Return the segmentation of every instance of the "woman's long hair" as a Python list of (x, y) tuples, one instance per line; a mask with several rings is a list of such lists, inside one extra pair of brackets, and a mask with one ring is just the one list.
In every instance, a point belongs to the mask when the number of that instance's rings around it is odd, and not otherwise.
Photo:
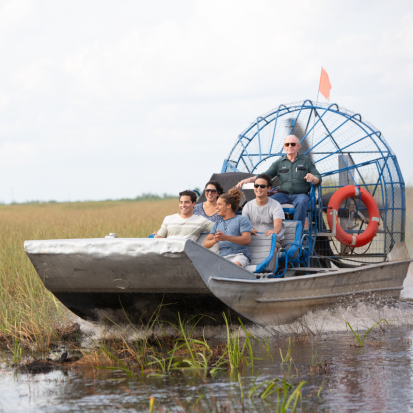
[(238, 188), (234, 187), (227, 192), (229, 193), (221, 194), (219, 198), (223, 200), (226, 204), (230, 204), (233, 212), (235, 212), (238, 210), (243, 194)]

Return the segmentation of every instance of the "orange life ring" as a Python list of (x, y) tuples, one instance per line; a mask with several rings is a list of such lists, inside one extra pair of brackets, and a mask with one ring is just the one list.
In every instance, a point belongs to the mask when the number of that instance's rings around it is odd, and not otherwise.
[(347, 246), (354, 248), (363, 246), (369, 243), (376, 236), (379, 226), (380, 218), (379, 209), (372, 195), (367, 190), (350, 185), (341, 188), (332, 196), (328, 205), (327, 219), (330, 229), (332, 229), (333, 217), (332, 211), (334, 208), (337, 212), (340, 206), (345, 199), (352, 197), (360, 197), (362, 202), (366, 205), (369, 213), (369, 222), (367, 228), (363, 232), (358, 235), (352, 235), (345, 232), (339, 224), (337, 215), (336, 218), (336, 237), (338, 241)]

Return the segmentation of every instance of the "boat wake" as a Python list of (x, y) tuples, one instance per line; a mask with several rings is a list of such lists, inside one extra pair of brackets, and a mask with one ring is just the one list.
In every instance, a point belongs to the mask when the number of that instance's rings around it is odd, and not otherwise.
[[(298, 319), (288, 324), (276, 325), (264, 327), (254, 324), (248, 325), (246, 329), (256, 336), (268, 337), (277, 336), (290, 336), (300, 334), (318, 335), (346, 331), (347, 327), (346, 322), (350, 323), (352, 327), (361, 330), (366, 330), (383, 318), (387, 320), (390, 326), (399, 327), (413, 324), (413, 266), (411, 265), (404, 284), (404, 289), (400, 300), (369, 302), (355, 301), (351, 306), (340, 306), (306, 313)], [(92, 341), (110, 338), (123, 338), (128, 341), (139, 340), (154, 334), (158, 336), (167, 335), (174, 335), (178, 334), (177, 323), (175, 327), (167, 323), (158, 323), (151, 328), (147, 326), (138, 326), (117, 322), (116, 312), (109, 310), (100, 315), (113, 323), (91, 323), (79, 318), (77, 322), (81, 325), (81, 330), (88, 339)], [(194, 334), (210, 339), (225, 339), (227, 333), (226, 324), (218, 326), (211, 326), (195, 327)], [(236, 329), (239, 327), (234, 325), (231, 329)]]
[(413, 299), (413, 263), (411, 263), (409, 267), (408, 272), (403, 284), (404, 289), (401, 292), (401, 298), (404, 299)]

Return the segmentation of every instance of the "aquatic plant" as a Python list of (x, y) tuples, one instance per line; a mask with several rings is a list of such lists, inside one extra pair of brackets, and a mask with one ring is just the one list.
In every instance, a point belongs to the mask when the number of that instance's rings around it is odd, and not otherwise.
[(8, 347), (9, 349), (13, 354), (13, 359), (15, 365), (20, 364), (20, 363), (22, 356), (22, 348), (19, 341), (19, 330), (16, 329), (16, 334), (13, 338), (13, 346), (12, 348)]
[(244, 396), (243, 387), (241, 379), (241, 375), (239, 371), (237, 373), (239, 386), (240, 388), (242, 403), (244, 400)]
[[(250, 339), (254, 337), (252, 333), (248, 332), (240, 319), (239, 320), (241, 327), (239, 327), (237, 331), (231, 332), (230, 325), (225, 313), (223, 313), (223, 317), (226, 325), (227, 337), (227, 341), (226, 350), (231, 369), (237, 369), (241, 367), (244, 361), (248, 366), (253, 364), (255, 358), (253, 354), (252, 344)], [(240, 337), (240, 333), (241, 329), (244, 331), (245, 335), (244, 343), (242, 345), (242, 340)], [(249, 356), (245, 357), (244, 354), (246, 349), (248, 349)], [(251, 361), (248, 362), (247, 358)]]
[[(308, 382), (302, 381), (294, 388), (294, 386), (287, 382), (285, 378), (281, 379), (276, 378), (272, 380), (268, 380), (256, 385), (256, 380), (259, 373), (256, 374), (253, 384), (249, 393), (249, 398), (252, 398), (258, 390), (262, 388), (262, 391), (258, 395), (263, 401), (275, 393), (277, 394), (277, 412), (285, 413), (293, 402), (292, 412), (295, 412), (298, 401), (301, 396), (301, 389)], [(282, 402), (280, 399), (281, 393), (283, 396)]]
[[(193, 344), (198, 344), (205, 347), (205, 351), (206, 350), (210, 352), (210, 349), (206, 341), (196, 340), (187, 337), (186, 330), (186, 326), (190, 323), (183, 323), (181, 319), (179, 312), (178, 315), (178, 323), (182, 339), (183, 339), (184, 343), (182, 346), (186, 346), (192, 359), (188, 360), (184, 360), (192, 367), (197, 368), (207, 368), (208, 364), (204, 354), (202, 353), (197, 353), (195, 355), (191, 347), (190, 342)], [(191, 334), (197, 323), (196, 322), (189, 334)], [(176, 349), (179, 350), (180, 346)]]
[(155, 401), (155, 397), (153, 396), (150, 397), (149, 408), (149, 413), (152, 413), (153, 411)]
[(263, 348), (266, 352), (269, 358), (270, 357), (272, 361), (273, 359), (273, 357), (271, 353), (270, 345), (270, 341), (269, 337), (267, 338), (261, 335), (259, 336), (253, 336), (253, 339), (259, 343)]
[(317, 351), (312, 345), (312, 356), (311, 365), (314, 366), (318, 364), (320, 364), (324, 361), (323, 358), (324, 357), (319, 356)]
[(317, 393), (317, 397), (320, 397), (321, 392), (324, 387), (325, 383), (326, 385), (327, 380), (324, 380)]
[(136, 379), (136, 375), (129, 369), (128, 369), (126, 365), (111, 353), (107, 350), (102, 347), (100, 349), (109, 357), (117, 363), (118, 365), (117, 367), (103, 366), (96, 366), (95, 368), (99, 369), (116, 370), (120, 370), (122, 371), (130, 378)]
[(318, 354), (317, 349), (316, 351), (312, 345), (311, 365), (310, 363), (309, 368), (309, 373), (312, 374), (324, 374), (328, 372), (329, 365), (329, 361), (324, 359), (323, 357)]
[(282, 364), (286, 364), (289, 362), (291, 362), (292, 341), (291, 337), (289, 337), (287, 353), (286, 354), (284, 358), (282, 352), (281, 348), (279, 348), (281, 358), (281, 362)]
[(347, 326), (349, 327), (354, 337), (358, 343), (358, 344), (360, 347), (364, 347), (365, 343), (365, 339), (367, 335), (371, 330), (382, 322), (384, 321), (385, 323), (389, 325), (389, 324), (386, 319), (382, 318), (381, 320), (376, 323), (366, 331), (363, 337), (361, 337), (357, 326), (357, 332), (355, 332), (349, 322), (345, 321)]

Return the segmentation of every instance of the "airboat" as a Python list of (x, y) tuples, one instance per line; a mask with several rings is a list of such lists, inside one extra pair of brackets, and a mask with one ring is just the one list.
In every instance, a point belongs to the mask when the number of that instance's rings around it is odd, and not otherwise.
[[(251, 265), (243, 269), (219, 256), (216, 252), (203, 247), (204, 233), (197, 242), (186, 240), (119, 238), (113, 233), (102, 239), (42, 240), (25, 241), (25, 250), (46, 288), (76, 315), (88, 320), (118, 320), (121, 316), (134, 323), (149, 320), (155, 314), (162, 320), (174, 320), (179, 311), (181, 317), (202, 314), (205, 324), (221, 324), (224, 311), (234, 320), (239, 319), (265, 325), (271, 325), (288, 322), (311, 310), (354, 303), (359, 300), (398, 299), (411, 261), (405, 243), (405, 185), (396, 157), (380, 131), (357, 114), (337, 105), (306, 101), (283, 105), (259, 117), (238, 136), (223, 164), (221, 172), (212, 175), (227, 191), (242, 179), (264, 171), (283, 154), (283, 139), (292, 133), (301, 140), (300, 153), (309, 156), (323, 177), (322, 185), (311, 189), (305, 228), (301, 229), (301, 223), (293, 220), (294, 209), (292, 205), (282, 205), (287, 217), (283, 248), (275, 252), (276, 236), (256, 235), (249, 247), (252, 258)], [(252, 184), (245, 184), (242, 204), (254, 198)], [(203, 192), (197, 202), (202, 202), (206, 199)], [(272, 184), (277, 188), (277, 177)]]

